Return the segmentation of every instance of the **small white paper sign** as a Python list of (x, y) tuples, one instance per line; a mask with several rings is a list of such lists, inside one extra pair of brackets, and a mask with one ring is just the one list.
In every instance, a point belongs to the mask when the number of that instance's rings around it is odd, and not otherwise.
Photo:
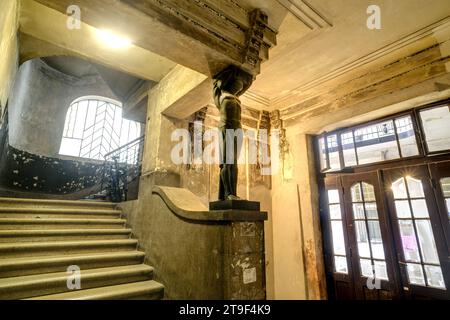
[(243, 282), (244, 284), (248, 284), (251, 283), (256, 282), (257, 278), (256, 277), (256, 268), (254, 267), (255, 268), (244, 269), (243, 272)]

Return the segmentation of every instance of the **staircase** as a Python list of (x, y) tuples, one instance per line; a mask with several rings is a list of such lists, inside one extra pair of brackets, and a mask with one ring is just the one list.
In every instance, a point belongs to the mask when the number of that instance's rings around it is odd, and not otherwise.
[[(138, 241), (131, 238), (131, 229), (127, 229), (121, 211), (115, 208), (114, 203), (90, 201), (41, 200), (12, 198), (0, 198), (0, 299), (43, 299), (47, 300), (122, 299), (161, 299), (164, 294), (164, 286), (152, 279), (153, 267), (143, 264), (145, 253), (137, 250)], [(67, 281), (72, 274), (67, 272), (68, 266), (76, 266), (80, 268), (81, 288), (73, 290), (68, 288)]]

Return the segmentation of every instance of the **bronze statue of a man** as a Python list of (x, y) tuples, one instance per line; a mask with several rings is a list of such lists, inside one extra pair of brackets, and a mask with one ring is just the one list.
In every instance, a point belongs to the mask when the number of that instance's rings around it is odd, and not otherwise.
[[(219, 129), (221, 133), (223, 143), (220, 147), (220, 171), (219, 200), (233, 200), (238, 199), (237, 194), (238, 166), (237, 162), (242, 140), (238, 143), (239, 136), (242, 132), (241, 119), (241, 103), (238, 97), (244, 93), (251, 85), (253, 81), (253, 76), (246, 72), (235, 66), (231, 65), (219, 73), (214, 78), (214, 84), (213, 93), (215, 103), (220, 112), (220, 116)], [(233, 146), (229, 145), (231, 139)]]

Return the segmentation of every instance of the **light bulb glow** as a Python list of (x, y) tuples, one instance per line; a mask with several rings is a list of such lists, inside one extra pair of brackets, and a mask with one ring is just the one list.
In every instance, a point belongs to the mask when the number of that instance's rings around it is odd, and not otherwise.
[(108, 46), (115, 49), (124, 48), (130, 46), (132, 42), (131, 41), (130, 39), (124, 38), (117, 35), (108, 30), (105, 30), (97, 29), (97, 35), (98, 39)]

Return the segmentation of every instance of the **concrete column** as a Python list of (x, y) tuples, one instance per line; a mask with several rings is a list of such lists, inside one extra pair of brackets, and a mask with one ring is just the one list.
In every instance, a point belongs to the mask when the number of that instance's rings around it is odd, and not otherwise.
[[(181, 99), (194, 87), (205, 80), (206, 76), (182, 66), (176, 66), (171, 72), (149, 91), (147, 113), (146, 133), (143, 160), (142, 169), (142, 176), (164, 177), (164, 179), (157, 179), (161, 182), (166, 181), (165, 185), (171, 185), (178, 186), (176, 181), (169, 178), (179, 176), (180, 167), (172, 162), (170, 157), (171, 153), (171, 149), (174, 144), (171, 140), (171, 135), (174, 129), (188, 127), (186, 122), (163, 114)], [(168, 179), (173, 183), (168, 183)], [(185, 106), (188, 108), (189, 104)]]

